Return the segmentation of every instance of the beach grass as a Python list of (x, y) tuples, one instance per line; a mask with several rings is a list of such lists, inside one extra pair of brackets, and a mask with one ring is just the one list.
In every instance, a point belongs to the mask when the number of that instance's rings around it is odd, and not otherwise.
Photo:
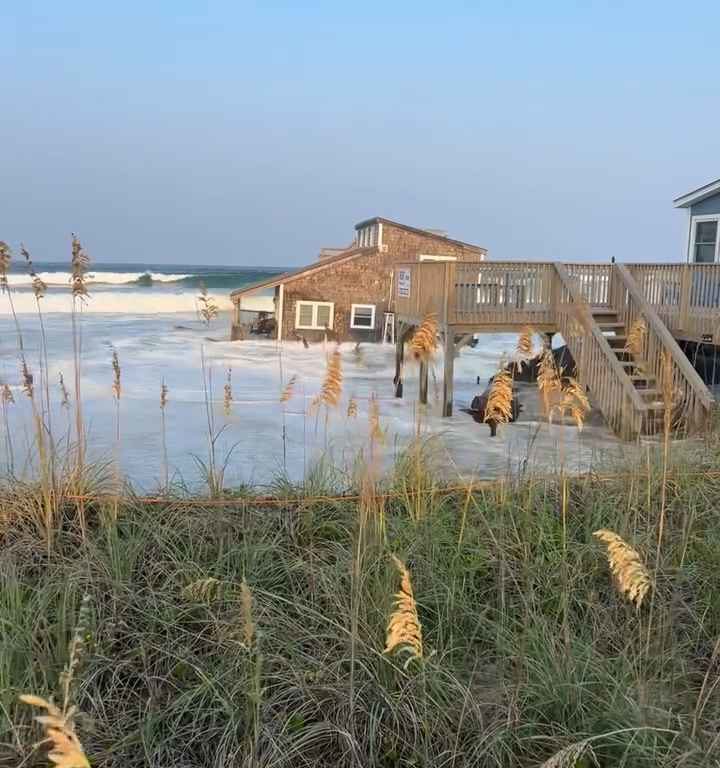
[[(43, 764), (41, 735), (20, 695), (30, 693), (47, 699), (59, 689), (83, 601), (88, 605), (82, 657), (74, 673), (75, 728), (93, 766), (534, 766), (547, 765), (604, 766), (712, 766), (720, 761), (718, 674), (720, 623), (720, 534), (717, 524), (720, 454), (711, 439), (702, 452), (673, 449), (670, 467), (664, 468), (661, 448), (620, 477), (534, 478), (452, 490), (432, 482), (431, 455), (417, 450), (399, 460), (395, 475), (373, 487), (383, 498), (383, 526), (368, 534), (373, 509), (362, 488), (350, 499), (321, 470), (312, 489), (280, 483), (276, 496), (228, 495), (223, 499), (99, 497), (83, 501), (84, 536), (71, 499), (67, 500), (50, 548), (21, 512), (24, 489), (5, 487), (0, 565), (0, 766)], [(647, 567), (654, 597), (651, 628), (648, 597), (638, 608), (614, 579), (604, 544), (592, 535), (601, 528), (615, 532)], [(412, 653), (386, 652), (389, 625), (398, 606), (399, 561), (412, 585), (413, 637), (423, 636)], [(656, 568), (657, 524), (663, 504), (665, 513), (663, 541)]]

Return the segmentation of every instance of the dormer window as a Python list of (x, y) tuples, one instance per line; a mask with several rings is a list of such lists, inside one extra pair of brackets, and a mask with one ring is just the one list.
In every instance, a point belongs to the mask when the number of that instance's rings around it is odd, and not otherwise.
[(380, 245), (379, 226), (381, 225), (377, 222), (365, 225), (357, 230), (357, 241), (358, 247), (374, 247)]

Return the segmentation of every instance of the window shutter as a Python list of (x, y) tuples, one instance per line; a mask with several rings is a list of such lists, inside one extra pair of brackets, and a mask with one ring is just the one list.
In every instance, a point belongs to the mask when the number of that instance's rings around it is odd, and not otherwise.
[(308, 303), (302, 303), (299, 305), (298, 316), (298, 325), (301, 327), (311, 327), (313, 324), (313, 305)]
[(331, 323), (330, 321), (331, 319), (331, 307), (326, 305), (319, 305), (317, 308), (317, 327), (321, 328), (330, 327)]

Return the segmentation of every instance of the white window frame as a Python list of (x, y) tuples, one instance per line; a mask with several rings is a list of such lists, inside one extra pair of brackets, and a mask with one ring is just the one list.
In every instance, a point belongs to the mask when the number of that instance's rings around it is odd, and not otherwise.
[[(295, 306), (295, 329), (300, 330), (325, 330), (326, 326), (318, 324), (318, 308), (322, 306), (326, 306), (330, 308), (329, 317), (330, 315), (330, 321), (327, 328), (332, 330), (334, 323), (334, 302), (329, 302), (302, 300), (297, 300)], [(312, 306), (312, 325), (300, 325), (300, 313), (302, 305), (308, 305)]]
[(453, 262), (457, 261), (457, 257), (450, 255), (421, 254), (418, 257), (420, 262)]
[[(350, 328), (360, 330), (375, 330), (376, 312), (376, 305), (372, 304), (356, 304), (354, 302), (351, 306)], [(359, 308), (371, 310), (371, 325), (357, 325), (355, 322), (355, 311)]]
[(690, 230), (688, 259), (689, 263), (703, 263), (695, 261), (695, 252), (697, 223), (712, 221), (717, 222), (714, 261), (713, 263), (718, 263), (720, 260), (720, 214), (710, 214), (708, 215), (694, 215), (690, 217)]

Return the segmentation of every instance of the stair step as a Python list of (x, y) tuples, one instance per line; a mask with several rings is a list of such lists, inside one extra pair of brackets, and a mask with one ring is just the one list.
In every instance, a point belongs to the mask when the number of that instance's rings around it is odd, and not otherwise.
[(631, 380), (635, 382), (638, 381), (643, 381), (647, 382), (656, 381), (656, 377), (651, 374), (635, 374), (630, 376)]
[(636, 389), (641, 396), (646, 397), (650, 396), (653, 397), (659, 397), (662, 393), (658, 390), (654, 388), (636, 388)]
[(613, 335), (611, 336), (606, 336), (607, 341), (613, 346), (616, 342), (620, 342), (624, 346), (628, 338), (624, 335)]
[[(637, 368), (647, 364), (647, 361), (636, 361), (632, 360), (628, 361), (623, 360), (619, 360), (620, 364), (625, 367)], [(644, 376), (641, 376), (642, 379), (648, 379)]]
[(602, 321), (597, 323), (601, 330), (611, 330), (625, 328), (624, 322), (616, 321), (618, 322), (608, 322)]

